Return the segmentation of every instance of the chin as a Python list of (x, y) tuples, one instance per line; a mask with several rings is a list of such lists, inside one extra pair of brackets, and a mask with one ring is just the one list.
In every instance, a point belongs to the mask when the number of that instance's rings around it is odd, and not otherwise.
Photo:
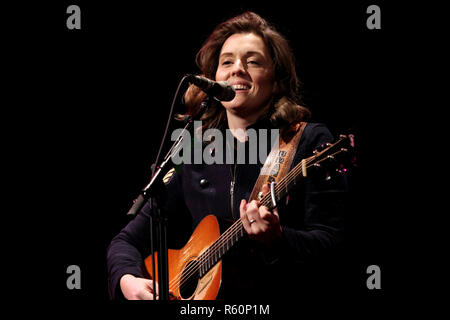
[(246, 105), (248, 105), (248, 103), (247, 99), (242, 99), (241, 97), (237, 96), (236, 98), (229, 102), (222, 102), (222, 103), (226, 109), (240, 109), (244, 107)]
[(225, 108), (229, 110), (234, 109), (238, 109), (243, 107), (243, 104), (241, 103), (235, 102), (234, 100), (230, 102), (222, 102), (222, 104)]
[(234, 112), (238, 112), (242, 110), (245, 110), (245, 106), (241, 104), (233, 104), (235, 103), (227, 105), (224, 104), (224, 106), (227, 111)]

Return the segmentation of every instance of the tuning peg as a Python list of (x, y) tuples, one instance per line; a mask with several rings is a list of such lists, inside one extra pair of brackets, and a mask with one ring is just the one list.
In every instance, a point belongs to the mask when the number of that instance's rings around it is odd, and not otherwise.
[(317, 149), (313, 151), (313, 154), (317, 154), (317, 153), (322, 151), (333, 144), (329, 143), (323, 143), (325, 144), (321, 144)]

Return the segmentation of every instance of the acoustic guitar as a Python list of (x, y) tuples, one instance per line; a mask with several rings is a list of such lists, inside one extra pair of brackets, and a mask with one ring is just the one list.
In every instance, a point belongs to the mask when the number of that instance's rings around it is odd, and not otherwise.
[[(169, 289), (171, 293), (171, 299), (182, 300), (215, 300), (220, 289), (222, 268), (222, 257), (245, 235), (241, 219), (236, 220), (224, 233), (220, 235), (218, 219), (213, 215), (208, 215), (201, 221), (184, 247), (178, 250), (168, 249), (168, 267)], [(346, 170), (341, 162), (336, 160), (336, 156), (341, 153), (347, 153), (348, 149), (341, 146), (350, 138), (353, 147), (353, 136), (341, 135), (339, 139), (332, 144), (328, 143), (321, 151), (317, 150), (309, 157), (302, 160), (293, 169), (274, 185), (270, 192), (260, 198), (260, 203), (270, 209), (274, 209), (274, 203), (284, 198), (291, 189), (305, 179), (309, 170), (322, 167), (326, 161), (335, 164), (326, 166), (328, 171), (332, 166), (334, 171), (345, 172)], [(152, 274), (152, 255), (145, 259), (145, 266), (152, 279), (158, 279), (157, 261), (158, 253), (155, 251), (155, 278)]]

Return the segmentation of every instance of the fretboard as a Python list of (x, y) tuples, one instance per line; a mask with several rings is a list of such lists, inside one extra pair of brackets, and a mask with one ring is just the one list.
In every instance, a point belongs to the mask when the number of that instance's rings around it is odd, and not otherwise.
[(206, 273), (233, 247), (244, 235), (244, 229), (242, 223), (243, 222), (239, 219), (233, 223), (212, 245), (200, 255), (198, 259), (199, 265), (199, 274), (201, 278)]

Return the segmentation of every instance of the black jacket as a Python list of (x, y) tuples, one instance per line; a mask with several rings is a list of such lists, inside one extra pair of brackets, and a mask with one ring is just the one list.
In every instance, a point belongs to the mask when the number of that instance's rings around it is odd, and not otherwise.
[[(337, 259), (343, 236), (343, 218), (346, 187), (345, 177), (338, 176), (330, 180), (324, 179), (324, 175), (318, 174), (307, 178), (305, 182), (289, 193), (288, 201), (279, 206), (280, 222), (282, 226), (282, 238), (270, 248), (248, 238), (244, 238), (224, 259), (221, 290), (218, 298), (249, 298), (277, 296), (282, 292), (287, 295), (292, 295), (301, 290), (328, 290), (335, 285)], [(239, 206), (241, 199), (248, 199), (259, 174), (262, 165), (258, 160), (258, 164), (184, 164), (178, 172), (166, 183), (167, 193), (168, 230), (169, 248), (181, 248), (197, 225), (206, 215), (213, 214), (220, 218), (232, 220), (239, 218)], [(143, 261), (150, 253), (149, 244), (149, 208), (147, 204), (143, 209), (112, 241), (108, 249), (107, 260), (109, 276), (109, 291), (111, 299), (122, 297), (118, 281), (125, 274), (129, 273), (140, 277), (144, 276)], [(322, 144), (333, 141), (332, 135), (324, 125), (308, 123), (304, 130), (291, 167), (304, 158), (309, 156)], [(230, 186), (234, 175), (234, 183), (233, 204), (230, 197)], [(268, 122), (256, 123), (255, 128), (268, 127)]]

